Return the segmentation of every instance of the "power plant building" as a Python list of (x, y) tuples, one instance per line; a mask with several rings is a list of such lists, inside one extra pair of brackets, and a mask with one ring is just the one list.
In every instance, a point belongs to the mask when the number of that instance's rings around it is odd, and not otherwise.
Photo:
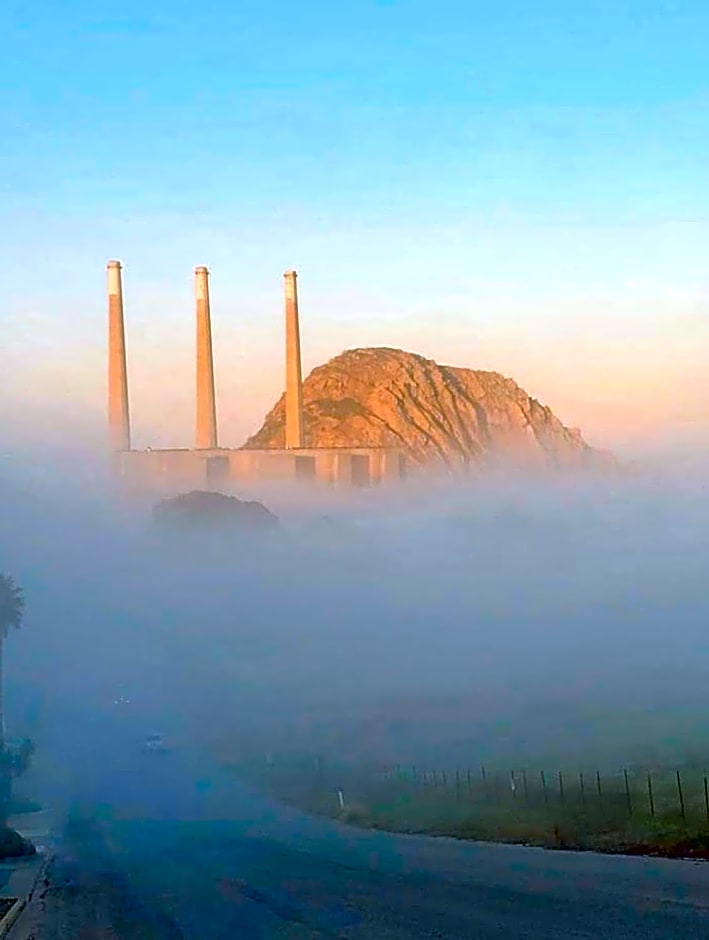
[(405, 453), (397, 448), (369, 447), (308, 447), (305, 439), (297, 277), (295, 270), (284, 274), (285, 312), (285, 448), (253, 449), (219, 447), (208, 271), (204, 266), (196, 267), (194, 278), (196, 323), (195, 448), (132, 449), (121, 263), (116, 260), (108, 263), (108, 413), (109, 443), (116, 472), (129, 489), (168, 495), (193, 489), (217, 490), (264, 481), (302, 481), (343, 486), (368, 486), (402, 479), (406, 473)]

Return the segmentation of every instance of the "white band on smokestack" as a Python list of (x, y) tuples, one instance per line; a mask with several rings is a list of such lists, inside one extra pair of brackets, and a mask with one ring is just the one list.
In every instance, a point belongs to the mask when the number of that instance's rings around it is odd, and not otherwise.
[(200, 266), (195, 269), (195, 296), (196, 300), (208, 300), (208, 277), (209, 273), (207, 268), (203, 266)]
[(114, 260), (108, 262), (107, 269), (108, 293), (115, 295), (121, 295), (122, 291), (121, 280), (121, 262)]

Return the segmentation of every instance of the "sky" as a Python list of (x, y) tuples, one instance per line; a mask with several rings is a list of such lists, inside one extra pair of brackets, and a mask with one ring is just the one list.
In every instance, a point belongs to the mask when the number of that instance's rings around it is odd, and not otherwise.
[(399, 346), (449, 364), (496, 370), (512, 377), (593, 443), (635, 455), (667, 450), (705, 451), (709, 421), (709, 188), (709, 73), (706, 57), (709, 9), (701, 0), (553, 0), (483, 3), (466, 0), (405, 0), (213, 2), (5, 2), (0, 13), (0, 222), (4, 234), (2, 251), (4, 380), (0, 393), (15, 413), (79, 428), (101, 428), (105, 407), (105, 262), (118, 257), (124, 266), (131, 403), (136, 445), (190, 444), (193, 424), (193, 267), (210, 267), (221, 442), (235, 446), (257, 427), (283, 387), (282, 272), (299, 270), (305, 371), (349, 347), (372, 345)]

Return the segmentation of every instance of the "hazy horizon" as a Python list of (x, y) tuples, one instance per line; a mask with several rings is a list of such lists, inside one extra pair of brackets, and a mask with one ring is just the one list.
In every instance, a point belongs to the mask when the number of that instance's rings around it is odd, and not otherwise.
[[(709, 671), (706, 655), (704, 579), (707, 514), (705, 477), (575, 478), (572, 473), (536, 480), (517, 475), (410, 481), (392, 490), (318, 494), (318, 490), (262, 487), (243, 495), (258, 495), (281, 516), (282, 532), (263, 539), (247, 534), (164, 537), (154, 528), (149, 500), (123, 500), (112, 489), (96, 454), (76, 446), (53, 452), (28, 449), (0, 467), (3, 525), (0, 535), (0, 569), (16, 576), (28, 596), (26, 625), (7, 642), (8, 728), (37, 735), (41, 747), (56, 747), (67, 727), (78, 740), (110, 715), (114, 698), (125, 690), (131, 696), (136, 733), (157, 727), (208, 740), (227, 734), (265, 746), (338, 747), (352, 754), (409, 758), (481, 753), (501, 759), (551, 752), (621, 755), (693, 752), (704, 729), (701, 702)], [(359, 737), (378, 714), (384, 723), (406, 716), (407, 732)], [(334, 521), (334, 529), (317, 524), (324, 513)], [(479, 714), (466, 714), (474, 702), (484, 703)], [(567, 720), (558, 728), (560, 701)]]

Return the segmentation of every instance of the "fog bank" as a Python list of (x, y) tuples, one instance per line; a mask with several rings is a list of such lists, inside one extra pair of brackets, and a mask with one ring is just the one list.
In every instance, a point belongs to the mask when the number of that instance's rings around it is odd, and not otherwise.
[(306, 497), (303, 492), (267, 492), (263, 501), (281, 517), (281, 532), (265, 539), (246, 533), (167, 536), (155, 529), (149, 505), (116, 497), (100, 464), (72, 450), (39, 453), (26, 448), (0, 467), (0, 569), (17, 577), (28, 596), (25, 628), (7, 641), (9, 730), (52, 741), (64, 734), (81, 735), (124, 694), (130, 699), (136, 738), (157, 728), (206, 740), (225, 735), (268, 749), (328, 750), (359, 759), (474, 761), (483, 756), (510, 760), (556, 752), (647, 754), (690, 749), (703, 734), (709, 674), (707, 574), (709, 511), (704, 477), (638, 476), (609, 480), (479, 479), (411, 482), (397, 491)]

